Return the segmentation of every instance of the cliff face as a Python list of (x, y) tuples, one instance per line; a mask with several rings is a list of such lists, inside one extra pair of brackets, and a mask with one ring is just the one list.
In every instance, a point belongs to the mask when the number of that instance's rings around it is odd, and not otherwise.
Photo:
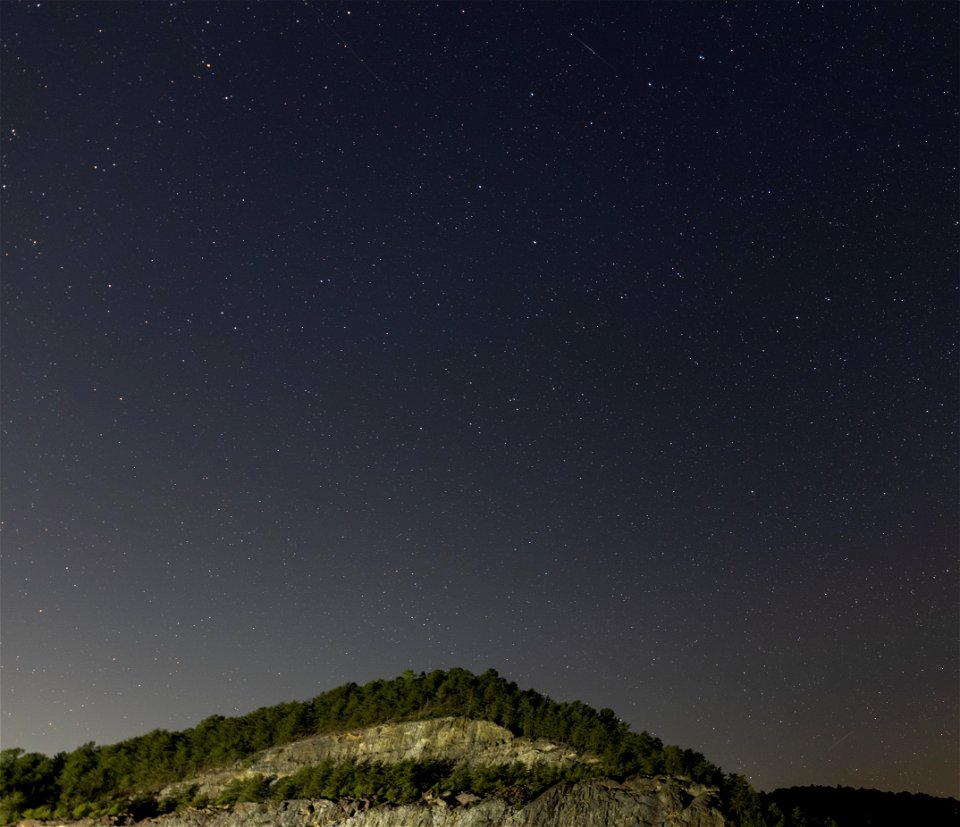
[[(497, 798), (480, 799), (466, 794), (439, 799), (427, 792), (418, 804), (370, 806), (364, 801), (294, 800), (236, 804), (231, 807), (190, 809), (141, 822), (148, 827), (726, 827), (715, 789), (674, 778), (634, 777), (621, 783), (601, 778), (557, 784), (522, 807)], [(521, 738), (490, 722), (457, 717), (379, 726), (319, 736), (263, 751), (235, 765), (172, 785), (161, 792), (159, 798), (169, 797), (188, 787), (214, 798), (235, 780), (257, 775), (280, 777), (325, 760), (394, 762), (443, 760), (475, 766), (514, 763), (560, 767), (596, 762), (596, 758), (547, 741)], [(93, 827), (104, 822), (75, 822), (70, 827)]]
[(586, 760), (573, 750), (562, 748), (548, 741), (515, 737), (509, 730), (487, 721), (458, 718), (442, 718), (431, 720), (382, 725), (359, 730), (315, 737), (259, 753), (249, 767), (249, 771), (267, 774), (287, 774), (307, 765), (329, 758), (336, 760), (374, 760), (391, 763), (403, 760), (428, 760), (441, 759), (477, 765), (484, 765), (514, 762), (566, 766)]
[(620, 784), (606, 779), (558, 784), (524, 807), (515, 808), (500, 799), (490, 799), (463, 806), (451, 806), (438, 801), (395, 807), (384, 806), (361, 809), (362, 805), (319, 801), (293, 801), (240, 804), (226, 810), (191, 810), (143, 822), (154, 827), (725, 827), (726, 821), (719, 811), (715, 790), (669, 778), (638, 778)]
[(384, 762), (445, 760), (472, 765), (492, 765), (517, 762), (529, 765), (542, 764), (561, 767), (594, 762), (593, 758), (542, 739), (537, 740), (515, 737), (509, 730), (487, 721), (458, 718), (442, 718), (430, 720), (381, 725), (362, 729), (322, 735), (262, 751), (238, 765), (169, 786), (162, 791), (160, 797), (172, 797), (183, 789), (195, 786), (201, 794), (216, 797), (234, 780), (259, 774), (281, 777), (328, 759)]

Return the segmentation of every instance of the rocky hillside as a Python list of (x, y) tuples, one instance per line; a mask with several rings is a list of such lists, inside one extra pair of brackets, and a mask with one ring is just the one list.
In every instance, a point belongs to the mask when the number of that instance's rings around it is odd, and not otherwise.
[(235, 781), (260, 775), (280, 778), (325, 760), (342, 761), (376, 761), (386, 763), (405, 761), (447, 761), (475, 766), (489, 766), (516, 763), (564, 768), (580, 763), (595, 764), (597, 759), (551, 741), (514, 736), (509, 730), (490, 722), (456, 717), (446, 717), (432, 720), (387, 724), (336, 733), (324, 734), (261, 751), (250, 758), (218, 771), (204, 774), (170, 785), (160, 792), (160, 798), (175, 798), (186, 789), (193, 789), (195, 793), (215, 798)]
[[(139, 822), (152, 827), (449, 827), (665, 827), (725, 827), (717, 788), (665, 776), (652, 778), (636, 776), (619, 783), (605, 777), (557, 783), (527, 803), (509, 802), (501, 797), (482, 797), (467, 793), (436, 794), (426, 791), (419, 802), (402, 805), (374, 805), (365, 800), (307, 799), (235, 803), (231, 806), (192, 807)], [(355, 763), (443, 762), (474, 767), (489, 767), (517, 764), (563, 769), (596, 765), (597, 758), (549, 740), (520, 737), (493, 722), (448, 716), (431, 720), (386, 724), (319, 735), (264, 750), (229, 767), (195, 776), (167, 787), (160, 793), (160, 798), (176, 798), (186, 791), (214, 800), (236, 782), (260, 776), (275, 781), (324, 761)], [(98, 827), (104, 820), (88, 819), (66, 823), (68, 827)]]
[(634, 732), (609, 709), (595, 710), (578, 701), (560, 703), (501, 678), (493, 669), (478, 676), (460, 668), (340, 686), (306, 701), (287, 702), (232, 718), (213, 715), (181, 733), (156, 730), (114, 745), (85, 744), (70, 753), (51, 757), (14, 748), (0, 751), (0, 824), (87, 827), (136, 824), (163, 827), (582, 827), (882, 827), (918, 824), (935, 827), (957, 824), (960, 810), (956, 800), (836, 788), (795, 788), (759, 795), (741, 774), (725, 774), (698, 752), (666, 744), (647, 732)]
[[(716, 790), (676, 779), (634, 777), (620, 783), (607, 779), (594, 779), (556, 785), (525, 806), (512, 806), (501, 799), (451, 801), (427, 798), (420, 804), (368, 807), (361, 802), (335, 802), (324, 800), (303, 800), (238, 804), (226, 809), (191, 809), (142, 822), (153, 827), (726, 827), (727, 822), (719, 810)], [(99, 822), (85, 820), (66, 827), (95, 827)]]
[(232, 719), (214, 715), (183, 732), (154, 731), (111, 746), (88, 744), (53, 758), (12, 748), (0, 754), (0, 826), (34, 819), (43, 824), (151, 824), (160, 827), (286, 825), (414, 826), (589, 825), (684, 825), (766, 827), (758, 796), (742, 776), (725, 774), (698, 752), (668, 745), (646, 732), (634, 732), (609, 709), (595, 710), (577, 701), (559, 703), (503, 679), (492, 669), (478, 676), (462, 669), (449, 669), (339, 687), (308, 700), (266, 707)]

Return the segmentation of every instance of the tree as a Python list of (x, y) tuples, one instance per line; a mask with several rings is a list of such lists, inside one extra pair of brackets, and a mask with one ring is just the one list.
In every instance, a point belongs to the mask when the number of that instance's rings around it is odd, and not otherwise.
[(39, 753), (26, 753), (21, 749), (16, 748), (4, 750), (0, 754), (0, 800), (8, 811), (20, 813), (49, 803), (56, 795), (57, 777), (64, 761), (62, 754), (52, 759)]
[(0, 824), (9, 824), (14, 823), (20, 820), (28, 808), (26, 796), (18, 790), (15, 790), (0, 796)]
[(59, 776), (60, 802), (58, 814), (72, 815), (80, 805), (87, 805), (100, 800), (103, 794), (111, 791), (111, 780), (100, 763), (98, 750), (93, 742), (89, 742), (76, 749), (68, 755)]
[(725, 777), (722, 784), (721, 791), (726, 811), (736, 818), (741, 827), (764, 827), (765, 823), (759, 796), (744, 776), (737, 774), (730, 774)]

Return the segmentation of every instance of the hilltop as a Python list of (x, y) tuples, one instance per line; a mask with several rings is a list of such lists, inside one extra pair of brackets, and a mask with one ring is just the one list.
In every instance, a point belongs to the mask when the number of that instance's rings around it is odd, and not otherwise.
[[(349, 683), (304, 702), (283, 703), (230, 719), (216, 714), (182, 733), (159, 730), (109, 746), (89, 745), (52, 757), (5, 749), (0, 760), (0, 825), (27, 819), (125, 824), (148, 821), (159, 827), (254, 827), (273, 823), (294, 827), (398, 827), (405, 824), (438, 827), (587, 827), (613, 824), (768, 827), (853, 827), (849, 814), (842, 824), (820, 809), (813, 819), (786, 792), (779, 799), (758, 794), (742, 776), (724, 773), (698, 752), (664, 744), (646, 732), (635, 733), (609, 709), (595, 710), (579, 702), (559, 703), (504, 679), (491, 669), (478, 676), (460, 668), (375, 681), (362, 686)], [(925, 823), (936, 824), (938, 810), (927, 807)], [(845, 798), (845, 815), (857, 809)]]

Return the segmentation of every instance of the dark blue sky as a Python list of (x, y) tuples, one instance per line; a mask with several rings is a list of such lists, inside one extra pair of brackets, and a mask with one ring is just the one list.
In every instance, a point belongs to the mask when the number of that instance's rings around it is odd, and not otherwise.
[(316, 694), (341, 683), (444, 667), (489, 668), (559, 700), (580, 699), (748, 776), (761, 788), (819, 783), (958, 795), (957, 358), (957, 8), (954, 4), (605, 4), (5, 3), (2, 7), (3, 744), (51, 753)]

